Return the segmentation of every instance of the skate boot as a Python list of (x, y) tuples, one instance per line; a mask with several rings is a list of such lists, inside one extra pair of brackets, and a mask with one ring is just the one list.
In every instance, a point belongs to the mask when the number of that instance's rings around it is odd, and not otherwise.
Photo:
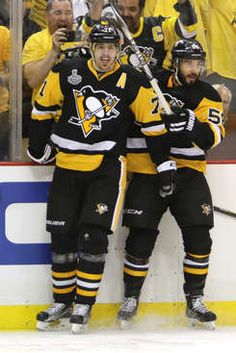
[(129, 298), (125, 298), (124, 302), (120, 308), (117, 315), (117, 319), (119, 323), (119, 325), (121, 329), (128, 327), (131, 322), (136, 315), (138, 307), (139, 302), (137, 298), (133, 297), (127, 297)]
[(71, 316), (72, 310), (72, 305), (68, 304), (60, 303), (53, 303), (48, 309), (37, 314), (36, 318), (37, 322), (36, 324), (36, 328), (41, 331), (46, 331), (55, 328), (60, 328), (65, 326), (65, 323), (63, 319), (69, 318)]
[(214, 330), (215, 328), (215, 322), (217, 318), (216, 314), (208, 309), (204, 304), (202, 301), (202, 296), (200, 295), (186, 295), (187, 306), (186, 311), (186, 316), (191, 326), (196, 326), (196, 324), (200, 323), (204, 325), (207, 329)]
[(82, 332), (87, 328), (87, 324), (91, 316), (91, 306), (87, 304), (75, 304), (72, 315), (71, 314), (70, 322), (72, 325), (72, 333), (77, 334)]

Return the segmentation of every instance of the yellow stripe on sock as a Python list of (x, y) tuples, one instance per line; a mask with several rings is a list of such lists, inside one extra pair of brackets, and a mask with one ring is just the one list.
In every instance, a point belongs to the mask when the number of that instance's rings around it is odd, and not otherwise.
[(192, 274), (196, 274), (200, 275), (207, 274), (208, 272), (208, 268), (202, 269), (190, 268), (184, 267), (184, 272)]
[(94, 297), (96, 296), (98, 291), (90, 291), (82, 290), (78, 288), (76, 291), (76, 294), (79, 295), (85, 296), (88, 297)]
[(72, 286), (74, 287), (66, 288), (53, 288), (53, 292), (57, 294), (64, 294), (72, 292), (75, 288), (77, 286)]
[(126, 268), (124, 268), (124, 273), (137, 277), (145, 277), (147, 275), (148, 271), (136, 271)]
[(57, 272), (53, 271), (52, 274), (54, 277), (59, 278), (67, 278), (72, 277), (76, 275), (76, 270), (69, 272)]
[(102, 274), (94, 274), (86, 273), (81, 271), (77, 271), (77, 277), (85, 278), (86, 279), (97, 280), (101, 280), (102, 278)]

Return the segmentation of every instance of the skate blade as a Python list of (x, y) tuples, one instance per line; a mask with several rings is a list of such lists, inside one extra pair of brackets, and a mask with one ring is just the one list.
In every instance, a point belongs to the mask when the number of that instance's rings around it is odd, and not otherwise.
[(124, 319), (122, 320), (118, 319), (118, 325), (121, 330), (123, 330), (127, 329), (131, 326), (132, 320), (124, 320)]
[(192, 318), (189, 318), (187, 319), (190, 327), (202, 327), (212, 331), (216, 329), (215, 321), (203, 322), (200, 321), (196, 319)]
[(65, 328), (68, 327), (68, 319), (62, 319), (58, 320), (50, 322), (37, 321), (36, 325), (36, 329), (39, 331), (49, 331), (60, 330)]
[(87, 329), (88, 325), (86, 324), (77, 324), (73, 323), (71, 326), (71, 330), (73, 334), (79, 334), (84, 333)]

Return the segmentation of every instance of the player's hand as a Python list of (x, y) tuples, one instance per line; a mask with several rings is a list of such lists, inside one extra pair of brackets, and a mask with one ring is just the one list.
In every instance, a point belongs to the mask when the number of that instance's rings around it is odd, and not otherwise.
[(52, 146), (49, 142), (45, 147), (42, 153), (40, 153), (31, 147), (29, 146), (27, 150), (27, 155), (35, 162), (39, 164), (47, 164), (51, 162), (56, 158), (56, 154), (57, 152), (54, 146)]
[(173, 195), (173, 194), (175, 190), (175, 183), (176, 167), (176, 163), (173, 161), (166, 161), (157, 167), (159, 182), (159, 195), (163, 198), (168, 198)]
[(161, 114), (161, 117), (164, 123), (167, 130), (168, 131), (172, 133), (181, 133), (185, 131), (192, 131), (194, 127), (197, 122), (198, 121), (196, 116), (192, 110), (188, 109), (176, 109), (174, 113), (169, 115), (165, 114)]

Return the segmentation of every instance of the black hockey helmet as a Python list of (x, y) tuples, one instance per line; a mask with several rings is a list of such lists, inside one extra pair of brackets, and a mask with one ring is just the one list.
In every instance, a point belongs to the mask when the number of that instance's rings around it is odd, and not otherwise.
[(201, 45), (198, 41), (194, 40), (181, 39), (175, 43), (172, 49), (172, 60), (174, 63), (176, 59), (192, 59), (192, 60), (196, 59), (205, 61), (206, 54)]
[(96, 24), (92, 29), (89, 36), (91, 43), (107, 43), (107, 42), (119, 44), (120, 42), (120, 37), (118, 32), (114, 26), (109, 24)]

